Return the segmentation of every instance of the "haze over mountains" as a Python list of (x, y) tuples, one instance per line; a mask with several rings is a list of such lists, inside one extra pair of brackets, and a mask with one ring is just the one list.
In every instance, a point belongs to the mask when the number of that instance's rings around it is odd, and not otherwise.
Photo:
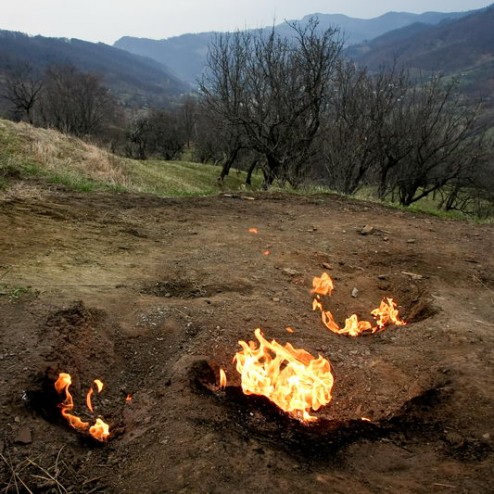
[[(0, 30), (0, 84), (3, 73), (10, 64), (27, 62), (41, 70), (52, 64), (71, 64), (84, 71), (102, 74), (104, 82), (125, 106), (160, 106), (194, 88), (204, 69), (207, 57), (208, 45), (215, 36), (213, 32), (190, 34), (159, 40), (124, 36), (112, 46), (73, 39), (49, 38)], [(316, 14), (322, 29), (332, 26), (338, 26), (344, 36), (346, 47), (345, 54), (361, 65), (374, 68), (394, 60), (418, 70), (433, 70), (461, 76), (465, 87), (473, 94), (492, 95), (494, 91), (494, 4), (484, 9), (467, 12), (440, 13), (436, 12), (417, 14), (390, 12), (374, 19), (358, 19), (336, 14)], [(277, 31), (289, 33), (290, 29), (285, 22), (276, 26)], [(309, 15), (299, 21), (307, 22)]]
[[(190, 34), (158, 40), (125, 36), (116, 41), (114, 46), (138, 55), (149, 57), (170, 67), (176, 75), (191, 84), (195, 84), (202, 72), (206, 61), (208, 44), (215, 38), (215, 32), (207, 32), (198, 34)], [(435, 25), (447, 19), (456, 19), (466, 16), (465, 12), (442, 13), (436, 12), (429, 12), (422, 14), (415, 14), (403, 12), (390, 12), (372, 19), (359, 19), (337, 14), (323, 14), (319, 13), (306, 16), (300, 20), (302, 24), (306, 23), (310, 17), (315, 16), (319, 19), (321, 29), (325, 29), (331, 26), (339, 27), (344, 37), (347, 46), (370, 40), (387, 32), (417, 23), (428, 25)], [(278, 32), (290, 34), (290, 29), (285, 22), (275, 26)], [(272, 29), (269, 27), (264, 30)]]

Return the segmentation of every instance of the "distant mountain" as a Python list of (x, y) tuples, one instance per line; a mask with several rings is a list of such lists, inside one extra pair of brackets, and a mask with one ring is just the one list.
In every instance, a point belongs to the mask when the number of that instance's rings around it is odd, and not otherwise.
[(459, 19), (445, 20), (437, 25), (413, 24), (401, 29), (389, 32), (371, 41), (350, 47), (345, 53), (360, 64), (365, 65), (371, 69), (376, 69), (383, 65), (388, 65), (394, 62), (421, 71), (433, 71), (458, 76), (466, 89), (471, 93), (476, 93), (482, 96), (494, 98), (494, 5), (474, 12)]
[[(196, 34), (189, 34), (158, 40), (126, 36), (116, 41), (114, 46), (135, 54), (148, 57), (169, 67), (177, 76), (191, 84), (195, 84), (202, 74), (206, 61), (209, 43), (214, 39), (215, 33), (211, 32)], [(429, 12), (422, 14), (415, 14), (400, 12), (390, 12), (379, 17), (372, 19), (358, 19), (336, 14), (314, 14), (303, 18), (300, 22), (304, 25), (312, 16), (316, 16), (319, 20), (321, 28), (325, 29), (331, 26), (339, 27), (348, 45), (372, 39), (389, 31), (419, 22), (428, 25), (435, 25), (447, 19), (454, 19), (462, 17), (466, 13), (449, 13)], [(285, 22), (276, 26), (277, 31), (289, 33), (290, 29)]]
[(105, 85), (111, 89), (115, 96), (125, 104), (131, 105), (164, 104), (172, 98), (176, 98), (182, 93), (190, 91), (190, 86), (178, 78), (166, 67), (154, 60), (133, 54), (123, 50), (101, 43), (92, 43), (75, 39), (50, 38), (39, 36), (31, 36), (21, 33), (0, 30), (0, 74), (10, 65), (22, 62), (27, 62), (37, 69), (42, 70), (50, 65), (59, 64), (70, 64), (82, 71), (101, 74)]

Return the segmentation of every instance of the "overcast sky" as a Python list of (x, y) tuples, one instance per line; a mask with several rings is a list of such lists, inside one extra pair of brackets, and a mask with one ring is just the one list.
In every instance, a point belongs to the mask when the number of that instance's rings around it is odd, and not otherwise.
[(389, 11), (421, 13), (427, 11), (449, 12), (471, 10), (489, 5), (494, 1), (472, 0), (244, 0), (240, 1), (230, 0), (2, 0), (0, 11), (0, 29), (10, 30), (53, 37), (77, 38), (93, 42), (100, 41), (111, 44), (124, 35), (160, 39), (187, 33), (230, 30), (262, 27), (287, 20), (299, 19), (308, 14), (316, 13), (341, 14), (359, 18), (373, 18)]

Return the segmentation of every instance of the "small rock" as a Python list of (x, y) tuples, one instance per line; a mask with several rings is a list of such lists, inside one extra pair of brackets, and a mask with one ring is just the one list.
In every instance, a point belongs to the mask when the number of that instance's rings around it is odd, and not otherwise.
[[(490, 438), (490, 434), (488, 433), (486, 433), (482, 435), (482, 438), (485, 440), (489, 440)], [(1, 448), (0, 446), (0, 450), (1, 452)]]
[(360, 234), (363, 235), (369, 235), (373, 234), (375, 230), (373, 226), (369, 225), (365, 225), (362, 229), (361, 227)]
[(416, 241), (416, 239), (409, 239), (405, 242), (409, 244), (414, 244)]
[(388, 277), (387, 276), (383, 274), (379, 274), (381, 275), (378, 275), (378, 279), (383, 280), (384, 280)]
[(282, 272), (290, 276), (295, 276), (299, 274), (295, 269), (289, 268), (284, 268), (283, 267)]
[(383, 241), (387, 241), (385, 242), (389, 241), (389, 237), (385, 236), (383, 237)]
[(16, 435), (14, 439), (14, 443), (27, 445), (32, 443), (32, 437), (31, 430), (27, 427), (25, 426), (20, 428)]
[(419, 274), (410, 272), (403, 272), (401, 273), (409, 277), (414, 280), (419, 280), (423, 279), (423, 276)]
[(323, 262), (322, 265), (322, 267), (329, 270), (333, 268), (332, 267), (331, 264), (327, 263), (328, 262)]
[(447, 442), (451, 444), (453, 446), (458, 447), (464, 444), (465, 440), (463, 436), (462, 437), (459, 433), (452, 431), (445, 433), (445, 438)]
[(280, 298), (278, 297), (273, 297), (272, 300), (274, 302), (279, 302), (280, 300)]
[(359, 291), (355, 286), (352, 290), (351, 295), (353, 298), (357, 298), (358, 296)]

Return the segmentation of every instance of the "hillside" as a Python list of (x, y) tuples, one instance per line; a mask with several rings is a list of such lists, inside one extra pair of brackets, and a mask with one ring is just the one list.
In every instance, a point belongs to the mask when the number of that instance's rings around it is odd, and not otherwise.
[(101, 74), (104, 82), (123, 103), (129, 105), (144, 105), (151, 102), (158, 103), (163, 103), (189, 90), (189, 86), (178, 78), (166, 67), (154, 60), (130, 53), (126, 51), (101, 43), (92, 43), (75, 39), (48, 38), (41, 36), (29, 36), (21, 33), (6, 31), (0, 31), (0, 75), (9, 65), (27, 62), (37, 69), (42, 70), (49, 65), (58, 64), (70, 64), (83, 71)]
[[(206, 61), (208, 45), (214, 37), (216, 33), (189, 34), (158, 40), (126, 36), (116, 41), (114, 46), (128, 51), (135, 54), (148, 57), (168, 66), (181, 78), (191, 84), (195, 84), (203, 71)], [(390, 12), (376, 18), (370, 19), (359, 19), (337, 14), (312, 14), (319, 19), (321, 30), (333, 26), (339, 27), (344, 35), (347, 45), (357, 43), (367, 39), (371, 39), (393, 29), (419, 22), (427, 24), (436, 24), (446, 19), (452, 19), (461, 17), (466, 13), (449, 13), (429, 12), (422, 14), (414, 14), (402, 12)], [(277, 30), (289, 34), (290, 30), (284, 22), (276, 26)], [(304, 23), (312, 16), (306, 16), (299, 22)]]
[(371, 41), (349, 48), (346, 53), (357, 62), (372, 69), (394, 62), (421, 71), (433, 71), (458, 76), (469, 93), (487, 98), (492, 97), (494, 90), (494, 5), (459, 19), (445, 21), (435, 26), (417, 23), (385, 34)]
[[(157, 160), (139, 161), (118, 156), (76, 138), (68, 136), (54, 130), (37, 128), (25, 123), (16, 123), (6, 120), (0, 120), (0, 196), (8, 197), (30, 195), (37, 195), (39, 190), (58, 186), (71, 191), (115, 191), (153, 194), (159, 196), (182, 196), (215, 194), (223, 190), (238, 190), (243, 188), (246, 173), (236, 172), (227, 177), (222, 189), (218, 186), (217, 179), (220, 169), (216, 166), (195, 163)], [(254, 184), (259, 185), (260, 178), (253, 176)]]

